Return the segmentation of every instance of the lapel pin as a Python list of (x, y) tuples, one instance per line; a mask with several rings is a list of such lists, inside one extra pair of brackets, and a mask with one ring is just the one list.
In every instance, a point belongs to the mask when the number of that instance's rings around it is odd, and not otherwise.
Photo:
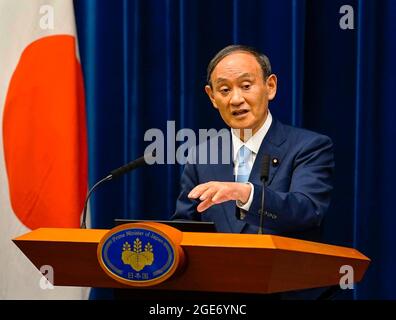
[(272, 163), (273, 167), (277, 167), (279, 164), (279, 162), (278, 157), (277, 159), (276, 157), (272, 159)]

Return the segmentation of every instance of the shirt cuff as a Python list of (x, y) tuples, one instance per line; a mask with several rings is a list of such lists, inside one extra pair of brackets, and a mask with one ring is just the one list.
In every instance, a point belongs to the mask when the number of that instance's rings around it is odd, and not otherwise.
[(251, 205), (253, 200), (254, 191), (254, 187), (252, 183), (248, 182), (246, 183), (249, 184), (251, 188), (250, 195), (248, 201), (244, 204), (238, 200), (236, 202), (237, 207), (238, 207), (243, 210), (248, 211), (249, 211)]

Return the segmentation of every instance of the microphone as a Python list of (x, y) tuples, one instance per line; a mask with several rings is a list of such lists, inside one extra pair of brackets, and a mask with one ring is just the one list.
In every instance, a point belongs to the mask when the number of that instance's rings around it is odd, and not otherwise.
[(147, 164), (146, 160), (150, 160), (151, 163), (154, 159), (156, 155), (156, 151), (155, 150), (150, 154), (148, 153), (141, 157), (129, 163), (110, 172), (110, 174), (112, 177), (112, 179), (117, 178), (125, 174), (126, 173), (131, 171), (135, 169), (146, 165)]
[(86, 217), (87, 211), (88, 201), (91, 195), (96, 188), (103, 183), (119, 177), (133, 170), (147, 165), (147, 162), (154, 163), (153, 161), (156, 155), (156, 151), (155, 150), (151, 153), (152, 154), (148, 153), (141, 157), (129, 163), (110, 172), (111, 173), (96, 183), (89, 191), (86, 198), (83, 210), (83, 216), (81, 226), (82, 229), (86, 229)]
[(258, 234), (263, 234), (263, 228), (264, 208), (264, 203), (265, 185), (268, 180), (269, 176), (270, 155), (265, 155), (263, 156), (262, 165), (260, 179), (262, 182), (262, 197), (261, 201), (260, 220)]

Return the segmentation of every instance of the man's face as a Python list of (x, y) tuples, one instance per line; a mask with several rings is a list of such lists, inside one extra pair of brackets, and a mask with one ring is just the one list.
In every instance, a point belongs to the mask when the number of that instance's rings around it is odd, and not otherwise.
[(263, 125), (266, 119), (268, 111), (268, 102), (275, 97), (277, 80), (275, 75), (272, 75), (264, 82), (262, 69), (254, 56), (245, 52), (235, 52), (222, 59), (215, 67), (211, 75), (211, 79), (212, 87), (207, 85), (205, 89), (215, 108), (219, 110), (221, 116), (224, 121), (229, 127), (237, 129), (251, 129), (253, 134)]

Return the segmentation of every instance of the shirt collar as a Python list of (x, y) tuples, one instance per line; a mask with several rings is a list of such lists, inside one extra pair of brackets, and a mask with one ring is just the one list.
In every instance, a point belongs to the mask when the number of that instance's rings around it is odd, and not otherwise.
[(248, 139), (245, 143), (240, 140), (236, 134), (235, 135), (234, 129), (231, 129), (232, 136), (232, 140), (234, 153), (233, 157), (235, 162), (237, 155), (237, 153), (242, 145), (244, 145), (257, 155), (262, 142), (268, 131), (272, 123), (272, 116), (269, 110), (268, 111), (267, 118), (262, 126), (252, 137)]

